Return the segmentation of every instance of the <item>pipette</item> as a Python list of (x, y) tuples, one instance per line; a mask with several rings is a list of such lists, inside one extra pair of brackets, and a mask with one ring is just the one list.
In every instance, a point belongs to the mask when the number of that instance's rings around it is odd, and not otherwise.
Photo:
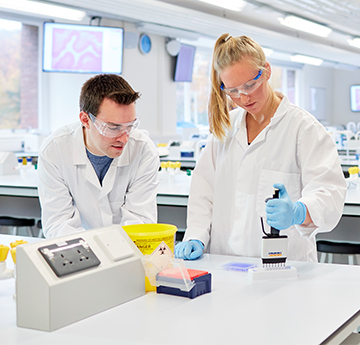
[[(265, 232), (263, 223), (263, 219), (261, 217), (262, 229), (264, 234), (266, 235), (262, 237), (262, 259), (263, 267), (269, 269), (273, 269), (284, 268), (287, 256), (287, 247), (288, 237), (285, 235), (280, 235), (280, 231), (272, 227), (271, 226), (270, 233)], [(271, 199), (279, 198), (279, 190), (275, 188), (273, 196), (274, 197), (266, 199), (266, 202)]]
[[(261, 216), (262, 231), (266, 235), (262, 237), (262, 259), (263, 267), (250, 268), (248, 271), (248, 276), (251, 281), (256, 281), (273, 279), (296, 278), (297, 276), (297, 271), (295, 267), (285, 265), (287, 257), (287, 245), (288, 239), (286, 235), (280, 235), (280, 231), (272, 227), (269, 234), (265, 232), (262, 218)], [(273, 198), (279, 198), (279, 189), (274, 190)]]

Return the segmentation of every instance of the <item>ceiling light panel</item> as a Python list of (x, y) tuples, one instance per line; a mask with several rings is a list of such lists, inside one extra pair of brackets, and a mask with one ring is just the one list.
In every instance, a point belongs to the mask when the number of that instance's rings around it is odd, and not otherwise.
[(278, 19), (281, 24), (294, 29), (297, 30), (302, 31), (322, 37), (327, 37), (332, 31), (332, 29), (314, 22), (303, 19), (302, 18), (291, 15), (284, 17), (279, 17)]
[(86, 13), (82, 11), (60, 6), (43, 3), (38, 2), (34, 1), (22, 0), (0, 0), (0, 8), (4, 8), (21, 12), (24, 12), (36, 14), (43, 16), (47, 16), (51, 18), (61, 18), (76, 21), (81, 21), (86, 15)]
[(291, 57), (291, 59), (292, 61), (301, 63), (314, 65), (317, 66), (321, 65), (323, 62), (323, 60), (321, 59), (308, 56), (297, 54), (296, 54)]
[(240, 11), (245, 7), (246, 3), (245, 1), (239, 0), (197, 0), (199, 1), (207, 3), (213, 5), (223, 8), (228, 9), (234, 11)]
[(352, 39), (349, 39), (347, 40), (348, 44), (354, 47), (359, 48), (360, 48), (360, 38), (356, 38)]
[(267, 56), (267, 57), (271, 55), (274, 51), (273, 49), (267, 48), (262, 48), (264, 52), (265, 56)]
[[(360, 0), (282, 0), (281, 3), (274, 2), (271, 4), (284, 12), (296, 14), (300, 15), (301, 12), (303, 16), (311, 18), (316, 21), (324, 23), (331, 23), (331, 26), (335, 29), (346, 32), (352, 32), (354, 36), (359, 29), (360, 13)], [(260, 1), (264, 3), (264, 0)]]

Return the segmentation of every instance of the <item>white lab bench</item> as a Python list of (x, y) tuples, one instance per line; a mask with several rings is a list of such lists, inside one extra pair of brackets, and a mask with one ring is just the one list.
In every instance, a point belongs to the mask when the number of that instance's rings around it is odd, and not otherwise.
[(196, 164), (196, 159), (193, 157), (183, 157), (167, 156), (163, 156), (165, 157), (160, 157), (160, 161), (162, 162), (166, 162), (170, 161), (175, 162), (177, 161), (181, 163), (182, 168), (191, 169), (195, 168)]
[(360, 189), (348, 189), (347, 192), (344, 208), (343, 215), (356, 216), (360, 216)]
[[(28, 217), (40, 219), (41, 213), (37, 188), (37, 171), (28, 171), (27, 176), (13, 175), (8, 175), (0, 176), (0, 215), (5, 215), (21, 217)], [(160, 183), (157, 196), (158, 212), (158, 222), (175, 224), (181, 233), (185, 230), (186, 226), (188, 196), (190, 189), (191, 177), (182, 172), (182, 174), (169, 176), (167, 175), (160, 175)], [(346, 218), (345, 222), (355, 223), (360, 221), (360, 189), (358, 190), (348, 190), (347, 193), (343, 213), (343, 218)], [(360, 242), (360, 237), (358, 232), (359, 226), (350, 224), (348, 227), (352, 227), (357, 230), (352, 232), (350, 241)], [(328, 233), (320, 236), (323, 238), (328, 238)], [(333, 234), (329, 233), (331, 238)]]
[(355, 156), (348, 158), (350, 157), (346, 157), (339, 155), (340, 163), (344, 172), (348, 172), (348, 168), (355, 166), (358, 166), (358, 160), (355, 159)]
[[(38, 195), (37, 184), (38, 186), (38, 178), (36, 170), (30, 170), (24, 175), (6, 175), (0, 176), (0, 215), (19, 217), (41, 219), (41, 210)], [(184, 231), (186, 224), (186, 215), (187, 203), (190, 187), (191, 177), (182, 172), (182, 174), (174, 175), (170, 178), (160, 178), (160, 183), (157, 196), (158, 212), (158, 222), (163, 223), (171, 223), (177, 225), (180, 231)]]
[(19, 217), (41, 219), (41, 212), (37, 188), (38, 182), (37, 171), (33, 170), (29, 170), (25, 175), (4, 175), (0, 176), (0, 215), (3, 215)]
[[(205, 270), (212, 273), (212, 292), (192, 299), (149, 292), (143, 296), (53, 332), (45, 332), (16, 327), (16, 303), (13, 297), (15, 290), (15, 283), (13, 279), (0, 281), (0, 331), (2, 344), (49, 344), (56, 345), (82, 343), (91, 344), (125, 344), (129, 345), (154, 344), (207, 344), (298, 345), (339, 344), (360, 325), (360, 267), (356, 266), (295, 262), (288, 263), (297, 268), (299, 278), (252, 282), (248, 281), (246, 272), (225, 271), (222, 267), (225, 263), (234, 261), (260, 264), (260, 259), (205, 254), (200, 260), (185, 262), (188, 268)], [(0, 235), (0, 244), (7, 245), (19, 237)], [(12, 264), (12, 260), (8, 257), (7, 262), (9, 268)], [(28, 238), (29, 242), (39, 241), (35, 238)]]

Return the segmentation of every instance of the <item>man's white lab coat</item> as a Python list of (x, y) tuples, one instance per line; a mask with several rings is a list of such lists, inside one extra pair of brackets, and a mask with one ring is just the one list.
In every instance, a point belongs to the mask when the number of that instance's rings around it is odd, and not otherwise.
[(157, 149), (152, 140), (139, 130), (135, 130), (130, 136), (121, 156), (114, 159), (102, 182), (101, 186), (94, 169), (87, 156), (83, 136), (82, 127), (80, 123), (65, 126), (54, 132), (43, 144), (39, 153), (39, 193), (42, 210), (42, 223), (45, 237), (56, 237), (85, 230), (117, 224), (157, 223), (157, 209), (156, 198), (158, 183), (159, 158)]
[(261, 257), (261, 247), (262, 233), (260, 216), (264, 217), (265, 232), (271, 231), (266, 222), (265, 200), (273, 195), (273, 183), (284, 183), (292, 202), (299, 200), (305, 204), (313, 221), (309, 226), (296, 225), (280, 232), (289, 236), (288, 259), (294, 260), (317, 261), (315, 239), (315, 233), (333, 230), (342, 214), (346, 190), (346, 185), (334, 142), (323, 126), (310, 114), (304, 110), (291, 104), (287, 98), (280, 94), (283, 99), (270, 123), (249, 146), (247, 139), (245, 112), (241, 109), (232, 110), (231, 116), (233, 125), (224, 143), (212, 137), (203, 151), (193, 175), (188, 207), (188, 222), (184, 240), (198, 239), (204, 243), (209, 253), (257, 257)]

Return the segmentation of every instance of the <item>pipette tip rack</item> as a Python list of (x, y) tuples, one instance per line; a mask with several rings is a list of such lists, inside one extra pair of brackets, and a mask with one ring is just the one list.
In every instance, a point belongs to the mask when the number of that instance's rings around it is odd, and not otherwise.
[(160, 284), (157, 288), (157, 293), (161, 293), (185, 297), (192, 299), (201, 295), (207, 293), (211, 292), (211, 273), (204, 271), (197, 270), (191, 269), (187, 269), (190, 280), (196, 284), (188, 291), (184, 291), (179, 288), (169, 286), (167, 285), (178, 286), (182, 286), (182, 279), (181, 274), (174, 272), (174, 270), (164, 270), (158, 274), (156, 279), (157, 285)]
[(297, 271), (295, 267), (289, 266), (287, 266), (283, 265), (285, 266), (273, 267), (261, 267), (253, 268), (248, 270), (248, 277), (250, 281), (256, 281), (267, 280), (280, 279), (297, 278)]

